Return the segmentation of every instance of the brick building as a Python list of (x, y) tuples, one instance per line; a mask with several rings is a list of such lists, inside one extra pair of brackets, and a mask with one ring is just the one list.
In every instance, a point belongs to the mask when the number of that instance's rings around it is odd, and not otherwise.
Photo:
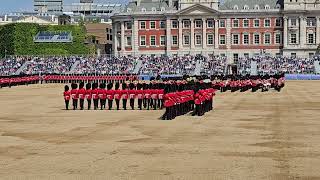
[(314, 0), (227, 0), (221, 5), (218, 0), (136, 0), (129, 3), (121, 13), (117, 13), (111, 17), (113, 21), (114, 55), (176, 55), (192, 54), (215, 55), (226, 56), (230, 59), (236, 59), (240, 57), (247, 56), (251, 57), (259, 54), (292, 56), (306, 57), (311, 56), (316, 52), (317, 46), (320, 42), (320, 1)]

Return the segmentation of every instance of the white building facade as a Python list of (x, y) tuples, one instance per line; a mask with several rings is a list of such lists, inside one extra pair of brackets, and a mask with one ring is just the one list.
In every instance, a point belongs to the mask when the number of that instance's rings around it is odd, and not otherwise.
[(308, 57), (314, 55), (320, 42), (320, 3), (316, 0), (260, 0), (258, 4), (256, 0), (226, 0), (221, 6), (217, 0), (169, 0), (165, 1), (153, 0), (137, 0), (129, 3), (123, 12), (117, 13), (111, 17), (113, 22), (113, 42), (114, 55), (118, 56), (127, 55), (139, 56), (140, 55), (181, 55), (192, 54), (213, 55), (226, 56), (231, 59), (235, 59), (246, 56), (250, 57), (262, 54), (276, 56), (287, 56)]

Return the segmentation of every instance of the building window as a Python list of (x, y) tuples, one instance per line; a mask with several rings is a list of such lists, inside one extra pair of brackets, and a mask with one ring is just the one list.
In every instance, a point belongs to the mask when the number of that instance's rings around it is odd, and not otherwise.
[(127, 36), (126, 39), (126, 44), (127, 46), (131, 46), (132, 45), (132, 41), (131, 36)]
[(270, 19), (265, 19), (264, 22), (264, 27), (270, 27)]
[(140, 24), (140, 29), (146, 29), (146, 22), (145, 21), (141, 21)]
[(247, 60), (249, 57), (249, 53), (244, 53), (244, 56)]
[(234, 45), (238, 45), (239, 43), (239, 35), (237, 34), (233, 34), (232, 37), (232, 42)]
[(233, 22), (233, 26), (234, 28), (238, 28), (239, 26), (239, 20), (238, 19), (234, 19)]
[(255, 10), (259, 10), (259, 8), (260, 10), (259, 5), (255, 5), (254, 8)]
[(207, 37), (207, 44), (209, 45), (213, 45), (213, 43), (214, 39), (213, 34), (208, 34)]
[(260, 20), (259, 19), (255, 19), (254, 22), (254, 27), (259, 27), (260, 25)]
[(172, 36), (172, 44), (174, 45), (178, 45), (178, 36), (174, 36), (176, 35)]
[(248, 45), (249, 43), (249, 34), (243, 34), (243, 43), (244, 45)]
[(126, 24), (125, 25), (127, 30), (131, 30), (132, 28), (132, 23), (130, 22), (126, 22)]
[(296, 58), (296, 53), (291, 53), (291, 57), (294, 58)]
[(219, 20), (219, 26), (220, 28), (224, 28), (225, 26), (225, 20)]
[(200, 20), (196, 20), (195, 23), (195, 27), (197, 28), (201, 28), (202, 26), (202, 21)]
[(314, 44), (314, 34), (308, 34), (308, 44)]
[(275, 36), (275, 43), (277, 44), (281, 44), (281, 33), (276, 33)]
[(238, 10), (238, 6), (236, 5), (234, 5), (233, 9), (236, 10)]
[(190, 43), (190, 36), (188, 35), (184, 35), (184, 45), (189, 45)]
[(155, 12), (156, 10), (156, 8), (154, 7), (152, 7), (152, 11)]
[(233, 53), (233, 59), (236, 64), (238, 61), (239, 56), (236, 52), (234, 55)]
[(172, 28), (177, 29), (178, 27), (178, 21), (177, 20), (173, 20), (172, 23)]
[(254, 44), (260, 44), (260, 35), (258, 34), (254, 34)]
[(214, 21), (212, 20), (208, 20), (207, 23), (207, 27), (209, 28), (213, 28), (214, 26)]
[(290, 34), (290, 43), (292, 44), (296, 44), (297, 42), (297, 38), (296, 34)]
[(314, 27), (316, 24), (316, 19), (314, 18), (307, 18), (306, 21), (308, 27)]
[(226, 44), (225, 39), (226, 41), (226, 36), (224, 35), (219, 35), (219, 39), (220, 45), (225, 45)]
[(290, 19), (291, 23), (291, 26), (296, 26), (297, 24), (297, 19), (296, 18), (292, 18)]
[(160, 28), (163, 29), (165, 28), (165, 21), (160, 21)]
[(165, 46), (166, 42), (166, 36), (160, 36), (160, 44), (161, 46)]
[(265, 5), (265, 10), (269, 10), (270, 8), (270, 6), (269, 5)]
[(246, 10), (250, 9), (249, 8), (249, 6), (248, 5), (244, 5), (243, 9)]
[(195, 40), (196, 38), (196, 43), (195, 41), (196, 45), (201, 45), (202, 43), (201, 35), (196, 35), (195, 38), (196, 36)]
[(271, 34), (267, 33), (269, 34), (264, 34), (264, 44), (271, 44)]
[(190, 21), (189, 20), (185, 20), (184, 22), (183, 20), (183, 24), (184, 28), (190, 28)]
[(146, 12), (146, 8), (142, 8), (141, 11), (142, 12)]
[(243, 22), (243, 27), (249, 27), (249, 20), (248, 19), (244, 19)]
[(156, 46), (156, 36), (150, 36), (150, 46)]
[(146, 46), (146, 36), (140, 36), (140, 46)]
[(155, 21), (150, 21), (150, 29), (155, 29), (156, 28)]
[(165, 11), (165, 8), (163, 7), (161, 7), (161, 11)]
[(276, 18), (276, 22), (275, 23), (276, 27), (281, 27), (281, 22), (282, 24), (281, 18)]

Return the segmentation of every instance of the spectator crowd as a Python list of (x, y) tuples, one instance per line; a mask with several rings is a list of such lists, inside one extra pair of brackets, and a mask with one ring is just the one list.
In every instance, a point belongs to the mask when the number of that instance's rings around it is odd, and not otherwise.
[[(156, 57), (157, 56), (149, 57), (145, 56), (137, 57), (118, 57), (102, 56), (98, 57), (70, 56), (38, 57), (12, 57), (0, 60), (0, 76), (5, 76), (17, 74), (17, 73), (29, 75), (38, 74), (65, 74), (69, 73), (86, 75), (84, 74), (133, 74), (150, 75), (154, 76), (159, 75), (193, 75), (198, 67), (201, 74), (208, 75), (224, 74), (227, 68), (227, 61), (226, 57), (207, 57), (186, 55), (188, 56)], [(251, 58), (240, 58), (235, 62), (239, 74), (250, 74), (252, 62), (256, 62), (258, 74), (275, 74), (279, 73), (300, 74), (315, 74), (315, 68), (314, 61), (320, 60), (318, 56), (311, 58), (297, 58), (258, 56)]]

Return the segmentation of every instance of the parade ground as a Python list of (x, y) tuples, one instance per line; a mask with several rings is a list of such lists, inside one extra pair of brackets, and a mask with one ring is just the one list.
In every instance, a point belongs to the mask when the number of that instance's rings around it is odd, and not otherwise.
[(320, 180), (320, 81), (287, 81), (285, 87), (280, 93), (273, 90), (268, 92), (218, 93), (215, 98), (214, 109), (201, 117), (195, 117), (188, 115), (178, 117), (171, 121), (158, 120), (164, 111), (143, 110), (111, 111), (104, 110), (78, 111), (64, 111), (63, 84), (31, 85), (0, 89), (0, 179), (28, 179), (32, 180), (61, 179), (69, 180), (78, 179), (88, 180), (92, 179), (105, 180), (237, 180)]

